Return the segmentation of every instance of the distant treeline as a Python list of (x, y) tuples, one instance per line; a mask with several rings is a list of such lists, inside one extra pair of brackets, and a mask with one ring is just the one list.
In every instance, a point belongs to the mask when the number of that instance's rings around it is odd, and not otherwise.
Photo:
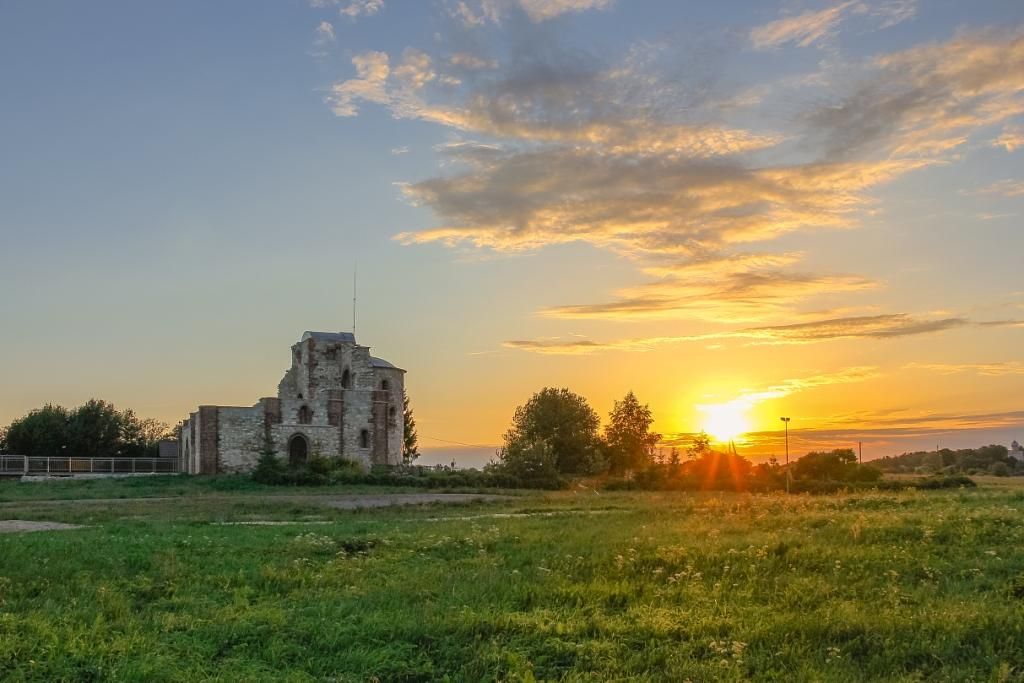
[(972, 449), (924, 451), (910, 452), (895, 456), (889, 456), (871, 461), (871, 464), (886, 472), (897, 473), (942, 474), (988, 474), (997, 476), (1024, 475), (1024, 463), (1011, 457), (1007, 448), (1001, 445), (989, 445)]
[(102, 400), (92, 399), (81, 406), (71, 409), (49, 404), (33, 411), (0, 430), (0, 453), (23, 455), (37, 457), (157, 457), (159, 440), (169, 437), (170, 430), (167, 424), (154, 419), (139, 418), (131, 409), (119, 410), (110, 403)]
[(786, 468), (774, 459), (757, 465), (733, 452), (716, 451), (706, 433), (697, 434), (684, 450), (674, 446), (666, 453), (657, 447), (662, 437), (651, 430), (653, 415), (631, 391), (615, 404), (602, 430), (600, 418), (583, 397), (566, 389), (544, 388), (517, 409), (495, 460), (483, 469), (440, 472), (411, 467), (365, 469), (357, 463), (314, 453), (305, 464), (293, 467), (278, 455), (272, 443), (264, 442), (253, 478), (261, 483), (300, 485), (339, 484), (371, 484), (426, 487), (483, 487), (555, 489), (572, 486), (601, 487), (605, 489), (783, 491), (824, 493), (844, 489), (872, 487), (885, 488), (969, 486), (973, 483), (965, 477), (934, 477), (922, 482), (884, 481), (881, 468), (860, 464), (851, 448), (808, 453)]

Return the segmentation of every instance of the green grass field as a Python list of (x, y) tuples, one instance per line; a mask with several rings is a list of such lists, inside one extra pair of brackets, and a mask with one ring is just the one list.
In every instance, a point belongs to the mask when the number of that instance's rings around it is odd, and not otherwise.
[[(225, 681), (580, 680), (989, 681), (1024, 680), (1024, 488), (986, 485), (970, 490), (807, 496), (683, 493), (668, 494), (569, 492), (528, 494), (493, 503), (345, 511), (322, 505), (341, 490), (288, 490), (271, 495), (259, 487), (178, 478), (172, 481), (0, 485), (0, 519), (49, 520), (87, 525), (70, 531), (0, 534), (0, 681)], [(106, 503), (75, 498), (158, 497)], [(270, 526), (230, 524), (270, 520), (288, 523)]]

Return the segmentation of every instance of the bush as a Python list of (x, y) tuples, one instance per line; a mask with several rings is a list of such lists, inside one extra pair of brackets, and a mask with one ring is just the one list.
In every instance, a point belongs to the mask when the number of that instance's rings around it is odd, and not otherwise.
[(960, 474), (955, 475), (926, 477), (915, 483), (915, 486), (920, 489), (942, 489), (946, 488), (975, 487), (976, 483), (966, 475)]
[(259, 483), (271, 485), (277, 485), (287, 483), (288, 470), (285, 464), (277, 457), (276, 453), (272, 449), (268, 451), (261, 451), (257, 464), (252, 473), (252, 479)]

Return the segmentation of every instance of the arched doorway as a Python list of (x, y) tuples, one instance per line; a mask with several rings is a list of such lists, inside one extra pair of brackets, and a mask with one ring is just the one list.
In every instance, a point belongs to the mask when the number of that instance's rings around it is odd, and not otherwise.
[(300, 434), (293, 435), (289, 442), (289, 464), (293, 467), (304, 465), (306, 463), (308, 454), (308, 444), (306, 438)]

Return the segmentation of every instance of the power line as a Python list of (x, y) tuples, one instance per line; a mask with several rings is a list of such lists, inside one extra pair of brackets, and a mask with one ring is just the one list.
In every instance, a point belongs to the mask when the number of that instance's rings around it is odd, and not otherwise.
[(464, 443), (461, 441), (453, 441), (452, 439), (438, 438), (435, 436), (429, 436), (426, 434), (420, 434), (421, 437), (428, 438), (433, 441), (440, 441), (443, 443), (453, 443), (457, 445), (465, 445), (471, 447), (471, 449), (497, 449), (498, 445), (496, 444), (489, 444), (485, 445), (478, 443)]

